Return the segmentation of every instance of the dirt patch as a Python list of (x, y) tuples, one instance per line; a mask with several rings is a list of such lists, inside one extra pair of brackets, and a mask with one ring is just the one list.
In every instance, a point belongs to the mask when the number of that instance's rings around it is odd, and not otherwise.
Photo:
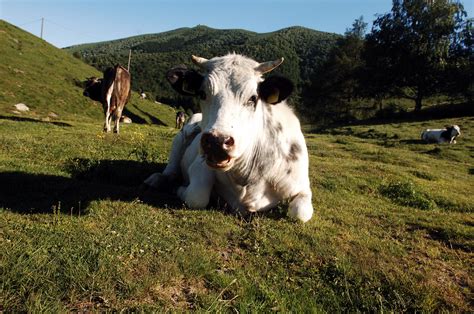
[(207, 294), (208, 290), (205, 283), (204, 279), (199, 279), (195, 278), (189, 279), (181, 278), (177, 278), (168, 283), (160, 283), (154, 286), (151, 290), (152, 297), (162, 301), (167, 307), (171, 307), (177, 309), (185, 309), (189, 310), (196, 309), (199, 302), (199, 296)]
[(446, 231), (441, 229), (427, 227), (416, 224), (408, 224), (407, 231), (411, 232), (415, 231), (420, 230), (424, 231), (424, 238), (431, 240), (436, 241), (442, 244), (446, 247), (453, 250), (460, 250), (466, 253), (472, 253), (473, 249), (472, 247), (466, 244), (460, 243), (454, 239), (452, 239)]

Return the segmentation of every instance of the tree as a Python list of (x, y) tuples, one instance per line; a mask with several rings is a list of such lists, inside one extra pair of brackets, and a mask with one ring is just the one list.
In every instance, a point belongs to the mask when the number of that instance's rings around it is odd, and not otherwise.
[(459, 28), (455, 35), (453, 42), (450, 48), (450, 55), (451, 55), (446, 72), (446, 76), (448, 79), (449, 85), (445, 86), (444, 93), (455, 96), (462, 95), (472, 102), (474, 94), (474, 38), (473, 27), (474, 19), (469, 19), (461, 23)]
[(333, 120), (350, 119), (352, 115), (350, 111), (354, 105), (353, 99), (360, 95), (359, 77), (359, 73), (364, 66), (364, 63), (361, 56), (364, 45), (364, 38), (367, 26), (362, 17), (355, 20), (351, 28), (346, 30), (345, 36), (338, 40), (336, 44), (329, 53), (327, 60), (312, 78), (310, 88), (306, 89), (306, 98), (311, 100), (315, 104), (312, 108), (308, 108), (319, 118), (323, 120)]
[(445, 79), (445, 72), (453, 58), (453, 45), (458, 45), (457, 37), (466, 16), (462, 4), (446, 0), (427, 1), (423, 0), (394, 0), (391, 12), (378, 17), (373, 25), (371, 33), (367, 36), (364, 58), (366, 62), (368, 71), (366, 76), (368, 80), (366, 84), (372, 88), (371, 94), (387, 93), (415, 100), (415, 111), (421, 110), (423, 99), (440, 91), (447, 83)]
[(353, 22), (352, 27), (353, 28), (347, 29), (346, 28), (345, 36), (348, 37), (355, 37), (362, 40), (365, 36), (368, 24), (364, 21), (363, 16), (361, 16)]

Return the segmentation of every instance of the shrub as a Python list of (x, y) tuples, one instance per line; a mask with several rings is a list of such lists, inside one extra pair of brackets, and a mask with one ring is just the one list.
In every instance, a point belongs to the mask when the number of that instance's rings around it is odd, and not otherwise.
[(379, 190), (382, 195), (390, 199), (397, 204), (405, 206), (409, 206), (421, 209), (432, 209), (436, 208), (436, 203), (432, 200), (428, 198), (421, 192), (420, 192), (412, 182), (392, 182), (387, 185), (382, 185)]

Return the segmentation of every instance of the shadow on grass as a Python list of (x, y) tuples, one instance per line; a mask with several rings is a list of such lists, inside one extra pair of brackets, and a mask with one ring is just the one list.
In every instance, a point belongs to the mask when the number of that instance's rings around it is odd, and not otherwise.
[(24, 117), (10, 116), (4, 116), (0, 115), (0, 120), (7, 120), (24, 122), (28, 122), (41, 123), (50, 124), (58, 126), (66, 127), (70, 127), (73, 125), (64, 122), (50, 121), (44, 121), (36, 119)]
[[(142, 117), (130, 111), (126, 108), (124, 108), (123, 113), (125, 115), (130, 118), (134, 122), (132, 123), (141, 124), (149, 124), (149, 122)], [(161, 126), (168, 126), (165, 123), (156, 117), (144, 111), (136, 106), (132, 107), (139, 111), (142, 115), (149, 118), (152, 124), (155, 124)]]
[(469, 253), (473, 251), (474, 247), (465, 238), (457, 239), (447, 231), (443, 229), (425, 226), (418, 224), (410, 223), (406, 225), (408, 231), (413, 232), (419, 230), (426, 232), (425, 238), (440, 242), (449, 248), (454, 249), (461, 250)]
[(148, 116), (152, 123), (161, 126), (167, 126), (167, 124), (166, 124), (162, 121), (156, 117), (148, 113), (137, 107), (134, 107), (139, 111), (143, 114), (143, 115)]
[[(474, 115), (474, 106), (469, 101), (464, 103), (444, 104), (436, 105), (424, 108), (419, 112), (411, 112), (400, 114), (395, 114), (390, 118), (372, 118), (363, 120), (359, 120), (351, 122), (341, 122), (315, 128), (308, 133), (331, 133), (331, 130), (346, 126), (358, 126), (356, 125), (373, 126), (394, 123), (404, 123), (411, 122), (409, 123), (430, 121), (444, 119), (449, 119), (464, 117), (469, 117)], [(435, 123), (432, 127), (436, 127)], [(445, 125), (438, 125), (441, 127)]]
[(60, 176), (19, 172), (6, 172), (0, 173), (0, 207), (7, 208), (14, 212), (26, 214), (45, 213), (52, 213), (54, 208), (58, 208), (64, 213), (77, 215), (87, 213), (87, 208), (92, 201), (101, 200), (115, 200), (130, 201), (139, 199), (145, 203), (157, 207), (182, 208), (182, 202), (175, 196), (167, 191), (143, 191), (139, 189), (141, 183), (153, 172), (161, 172), (165, 164), (143, 163), (135, 161), (119, 160), (98, 160), (72, 159), (66, 166), (66, 170), (71, 174), (71, 178)]
[[(14, 212), (25, 214), (52, 213), (58, 209), (64, 214), (81, 215), (87, 214), (90, 203), (99, 200), (118, 200), (128, 202), (138, 200), (146, 204), (160, 208), (183, 209), (184, 204), (177, 196), (175, 191), (179, 183), (168, 182), (162, 189), (143, 189), (142, 182), (153, 173), (163, 171), (166, 165), (162, 163), (141, 162), (128, 160), (99, 160), (80, 158), (72, 158), (65, 163), (64, 170), (69, 173), (70, 177), (19, 172), (6, 172), (0, 173), (0, 206)], [(241, 216), (229, 207), (225, 202), (212, 194), (207, 210), (223, 211), (231, 215), (236, 215), (247, 221), (259, 216), (269, 217), (273, 219), (280, 219), (286, 216), (287, 206), (282, 205), (272, 210), (262, 213), (257, 213)]]
[(147, 121), (141, 117), (133, 113), (126, 108), (123, 109), (123, 114), (131, 119), (133, 123), (138, 124), (147, 124)]
[(400, 143), (403, 144), (407, 144), (411, 145), (416, 144), (427, 144), (426, 142), (420, 139), (410, 139), (406, 140), (400, 140)]

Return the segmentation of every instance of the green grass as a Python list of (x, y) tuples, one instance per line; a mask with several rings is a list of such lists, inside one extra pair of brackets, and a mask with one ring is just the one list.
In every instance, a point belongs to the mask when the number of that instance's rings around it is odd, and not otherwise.
[[(177, 198), (162, 191), (140, 194), (137, 187), (148, 174), (164, 167), (175, 130), (169, 127), (144, 124), (124, 125), (120, 137), (101, 133), (101, 123), (65, 121), (65, 125), (0, 119), (0, 303), (6, 312), (29, 311), (151, 310), (246, 311), (428, 311), (472, 311), (474, 230), (472, 156), (474, 118), (456, 120), (464, 132), (456, 145), (428, 145), (417, 142), (420, 130), (429, 125), (442, 125), (454, 122), (449, 120), (329, 129), (322, 133), (307, 133), (315, 217), (305, 225), (287, 219), (285, 205), (268, 213), (252, 217), (249, 221), (212, 209), (199, 211), (186, 209)], [(426, 208), (418, 204), (419, 198), (431, 204)]]

